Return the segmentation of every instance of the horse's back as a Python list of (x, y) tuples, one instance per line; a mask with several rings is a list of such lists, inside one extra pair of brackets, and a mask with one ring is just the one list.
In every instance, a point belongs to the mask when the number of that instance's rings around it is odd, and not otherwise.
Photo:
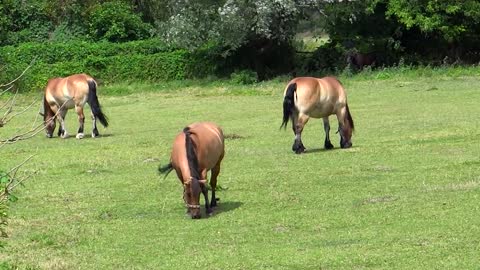
[(197, 148), (197, 154), (201, 166), (207, 169), (210, 169), (217, 164), (219, 160), (223, 158), (224, 152), (224, 137), (222, 129), (214, 123), (210, 122), (197, 122), (189, 125), (192, 136)]
[(222, 149), (224, 148), (224, 137), (222, 129), (214, 123), (210, 122), (197, 122), (189, 125), (191, 133), (195, 135), (198, 139), (200, 143), (213, 147), (217, 148), (218, 147)]
[(67, 101), (66, 108), (72, 108), (75, 104), (83, 106), (87, 100), (88, 96), (89, 88), (88, 81), (94, 81), (92, 77), (86, 74), (75, 74), (67, 77), (59, 78), (54, 78), (49, 80), (45, 89), (45, 95), (47, 99), (50, 103), (63, 104)]
[(340, 82), (334, 77), (325, 77), (321, 78), (307, 77), (299, 77), (290, 81), (287, 86), (293, 83), (296, 83), (296, 87), (295, 104), (299, 112), (315, 118), (321, 118), (335, 113), (337, 109), (346, 103), (346, 98), (344, 89)]

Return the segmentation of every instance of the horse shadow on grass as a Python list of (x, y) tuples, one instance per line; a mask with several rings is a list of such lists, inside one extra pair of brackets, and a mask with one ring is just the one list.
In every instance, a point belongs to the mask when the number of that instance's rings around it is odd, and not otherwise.
[[(301, 154), (309, 154), (321, 152), (328, 152), (335, 151), (346, 150), (339, 147), (336, 147), (332, 149), (318, 148), (305, 149), (307, 150)], [(350, 149), (352, 148), (347, 148)]]
[(309, 154), (321, 152), (325, 152), (334, 151), (340, 149), (340, 148), (327, 149), (323, 148), (310, 148), (312, 149), (307, 149), (301, 154)]
[(212, 217), (214, 217), (223, 213), (224, 213), (235, 210), (243, 205), (243, 202), (233, 201), (224, 201), (226, 202), (219, 201), (214, 209), (214, 213)]

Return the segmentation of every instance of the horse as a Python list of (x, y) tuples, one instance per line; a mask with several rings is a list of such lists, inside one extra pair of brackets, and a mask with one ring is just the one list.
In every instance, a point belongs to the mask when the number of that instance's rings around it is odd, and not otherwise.
[(357, 52), (351, 52), (347, 54), (347, 64), (359, 70), (361, 70), (366, 66), (374, 66), (376, 61), (376, 57), (374, 53), (369, 53), (365, 54)]
[[(166, 175), (175, 169), (178, 178), (183, 185), (184, 190), (183, 197), (187, 207), (187, 212), (193, 219), (197, 219), (201, 217), (200, 210), (200, 192), (204, 194), (206, 212), (208, 216), (213, 214), (213, 209), (217, 204), (217, 199), (215, 195), (217, 180), (220, 170), (220, 166), (224, 156), (224, 137), (222, 129), (215, 124), (210, 122), (200, 122), (191, 124), (186, 127), (175, 137), (171, 154), (170, 163), (162, 167), (159, 167), (159, 172)], [(207, 180), (207, 171), (211, 170), (210, 184), (212, 192), (210, 204), (208, 199)]]
[(312, 77), (298, 77), (291, 80), (287, 85), (284, 92), (283, 111), (283, 121), (280, 128), (288, 126), (287, 125), (290, 118), (292, 122), (292, 127), (295, 137), (292, 149), (297, 155), (306, 151), (301, 139), (301, 134), (310, 117), (315, 118), (323, 118), (324, 129), (326, 134), (324, 145), (325, 149), (331, 149), (334, 147), (330, 140), (329, 134), (330, 128), (329, 119), (329, 115), (336, 114), (339, 123), (340, 143), (341, 148), (348, 148), (352, 146), (351, 138), (354, 128), (354, 123), (348, 107), (345, 89), (337, 79), (333, 77), (316, 78)]
[(81, 140), (84, 136), (84, 122), (85, 118), (83, 110), (85, 103), (88, 103), (91, 109), (91, 116), (93, 121), (92, 138), (96, 138), (99, 134), (96, 123), (97, 118), (104, 127), (108, 127), (108, 119), (102, 111), (97, 95), (97, 83), (91, 76), (84, 74), (76, 74), (62, 78), (53, 78), (48, 81), (43, 98), (43, 111), (44, 123), (46, 130), (46, 136), (51, 139), (55, 130), (57, 117), (60, 125), (58, 132), (58, 136), (62, 138), (67, 138), (68, 136), (65, 125), (65, 117), (68, 109), (75, 108), (78, 117), (79, 127), (76, 138)]

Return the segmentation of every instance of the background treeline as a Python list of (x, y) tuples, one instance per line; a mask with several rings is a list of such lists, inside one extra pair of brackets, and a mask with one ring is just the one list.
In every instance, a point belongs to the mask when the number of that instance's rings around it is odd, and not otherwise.
[[(3, 0), (0, 4), (0, 80), (7, 81), (35, 59), (35, 64), (19, 85), (28, 90), (42, 88), (48, 78), (78, 72), (87, 72), (105, 82), (132, 80), (146, 80), (155, 81), (213, 76), (228, 76), (233, 73), (254, 74), (260, 80), (287, 73), (319, 75), (343, 70), (348, 66), (347, 56), (352, 53), (373, 55), (376, 66), (388, 66), (400, 63), (419, 65), (472, 64), (480, 62), (480, 2), (476, 0), (420, 0), (416, 1), (402, 0), (329, 1), (311, 0), (195, 0), (117, 0), (103, 1), (81, 0)], [(299, 33), (312, 38), (323, 38), (327, 41), (312, 47), (297, 37)], [(253, 70), (247, 73), (242, 70)]]

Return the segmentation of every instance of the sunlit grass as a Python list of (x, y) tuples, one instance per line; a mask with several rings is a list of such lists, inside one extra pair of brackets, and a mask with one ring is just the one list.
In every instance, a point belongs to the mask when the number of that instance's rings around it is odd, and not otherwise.
[[(280, 131), (282, 94), (286, 78), (248, 86), (237, 86), (222, 82), (176, 82), (163, 85), (133, 84), (100, 88), (100, 100), (111, 121), (111, 128), (99, 130), (104, 136), (97, 139), (46, 139), (44, 135), (1, 149), (1, 166), (7, 168), (19, 163), (28, 155), (35, 154), (34, 160), (26, 165), (25, 170), (37, 170), (39, 174), (16, 192), (19, 201), (10, 205), (9, 237), (0, 257), (6, 269), (173, 269), (203, 268), (214, 269), (473, 269), (479, 266), (480, 205), (480, 156), (478, 115), (480, 98), (479, 79), (468, 71), (457, 76), (446, 73), (415, 77), (408, 74), (379, 78), (366, 74), (340, 78), (347, 89), (350, 108), (357, 128), (353, 138), (353, 148), (341, 151), (337, 134), (331, 133), (334, 150), (323, 151), (324, 132), (321, 121), (312, 119), (305, 128), (303, 139), (308, 152), (302, 155), (292, 154), (293, 135), (290, 129)], [(219, 179), (221, 200), (215, 216), (199, 220), (185, 218), (180, 184), (173, 173), (165, 179), (156, 174), (158, 165), (167, 163), (173, 137), (188, 123), (208, 119), (220, 124), (227, 135), (226, 153)], [(31, 122), (36, 112), (20, 116), (14, 124), (18, 126)], [(67, 127), (73, 134), (77, 127), (75, 114), (69, 111)]]

